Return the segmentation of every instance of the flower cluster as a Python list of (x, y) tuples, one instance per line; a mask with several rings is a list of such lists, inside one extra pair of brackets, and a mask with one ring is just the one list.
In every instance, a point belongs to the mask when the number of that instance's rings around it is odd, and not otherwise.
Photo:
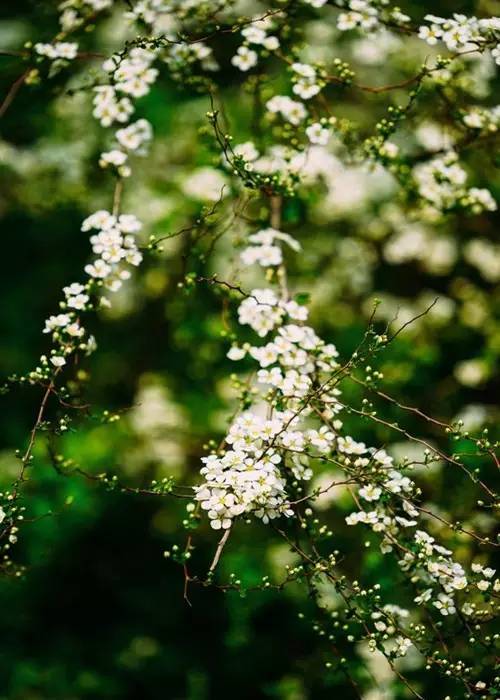
[[(115, 216), (102, 209), (87, 217), (82, 224), (82, 231), (98, 230), (90, 239), (95, 259), (84, 267), (89, 279), (85, 284), (73, 283), (63, 288), (65, 299), (60, 305), (63, 312), (49, 317), (45, 323), (44, 333), (51, 335), (54, 346), (51, 352), (50, 363), (57, 368), (64, 366), (68, 357), (79, 349), (88, 353), (95, 349), (95, 340), (91, 337), (83, 340), (87, 330), (81, 325), (80, 314), (94, 308), (99, 304), (104, 306), (109, 305), (109, 300), (104, 296), (98, 294), (100, 287), (115, 293), (130, 276), (130, 272), (126, 267), (139, 265), (143, 255), (138, 251), (134, 235), (140, 230), (141, 224), (133, 214)], [(44, 372), (38, 367), (31, 375), (31, 379), (35, 379)], [(47, 367), (47, 360), (43, 355), (41, 364)]]
[(324, 6), (328, 1), (329, 0), (303, 0), (305, 3), (317, 9), (318, 9)]
[[(413, 502), (416, 492), (416, 487), (414, 482), (393, 468), (393, 460), (383, 451), (373, 452), (369, 460), (365, 457), (365, 465), (369, 466), (371, 459), (380, 466), (380, 476), (376, 483), (372, 483), (359, 489), (359, 496), (367, 503), (376, 502), (376, 507), (369, 510), (360, 510), (349, 515), (346, 520), (349, 525), (363, 523), (382, 536), (381, 551), (385, 553), (398, 549), (403, 556), (399, 560), (400, 567), (410, 576), (413, 583), (421, 588), (415, 599), (416, 603), (421, 605), (431, 600), (435, 608), (444, 616), (454, 614), (457, 610), (455, 597), (457, 592), (465, 590), (469, 584), (464, 568), (452, 558), (452, 552), (436, 542), (434, 537), (424, 530), (416, 528), (413, 535), (404, 534), (406, 530), (412, 530), (418, 526), (419, 510)], [(409, 539), (409, 546), (405, 545)]]
[(128, 158), (131, 153), (138, 155), (145, 155), (146, 151), (145, 146), (152, 140), (152, 129), (150, 123), (144, 119), (140, 119), (126, 127), (116, 130), (115, 137), (118, 145), (110, 151), (103, 152), (100, 157), (99, 164), (104, 168), (111, 166), (115, 167), (118, 174), (122, 177), (127, 177), (131, 175), (131, 170), (127, 163)]
[(234, 66), (245, 72), (249, 70), (257, 64), (258, 56), (255, 51), (250, 49), (246, 46), (241, 46), (237, 49), (237, 53), (233, 56), (231, 61)]
[(349, 11), (340, 13), (337, 22), (338, 29), (342, 31), (346, 31), (358, 28), (368, 31), (376, 29), (379, 25), (379, 10), (368, 0), (348, 0), (347, 4)]
[(464, 257), (467, 262), (477, 268), (485, 279), (493, 283), (500, 281), (500, 245), (491, 242), (480, 238), (474, 238), (467, 243), (464, 250)]
[(231, 58), (231, 63), (242, 71), (245, 72), (256, 66), (259, 58), (258, 49), (262, 49), (268, 51), (276, 51), (279, 47), (280, 43), (278, 37), (267, 33), (272, 27), (272, 23), (269, 18), (263, 19), (256, 18), (254, 21), (244, 27), (241, 32), (244, 42), (237, 50), (235, 55)]
[[(339, 170), (340, 162), (324, 147), (329, 143), (331, 134), (331, 127), (336, 121), (335, 117), (318, 122), (312, 122), (304, 128), (305, 142), (301, 149), (283, 145), (274, 145), (262, 153), (257, 150), (254, 143), (250, 141), (238, 144), (233, 148), (233, 152), (240, 160), (242, 170), (246, 173), (255, 173), (265, 183), (271, 181), (293, 194), (299, 183), (306, 183), (310, 185), (322, 179), (331, 182), (332, 174)], [(227, 161), (223, 164), (228, 165)]]
[[(129, 266), (138, 266), (142, 259), (134, 236), (141, 228), (141, 224), (135, 216), (130, 214), (112, 214), (105, 210), (99, 210), (85, 219), (82, 224), (82, 231), (98, 231), (89, 238), (95, 258), (84, 267), (89, 279), (86, 284), (74, 283), (64, 288), (65, 298), (60, 307), (68, 312), (52, 316), (47, 320), (44, 331), (51, 334), (55, 346), (52, 350), (50, 361), (55, 368), (63, 367), (68, 356), (79, 349), (89, 352), (95, 348), (94, 338), (84, 341), (85, 330), (81, 325), (77, 313), (93, 309), (98, 305), (110, 306), (109, 298), (97, 292), (102, 288), (115, 293), (130, 276)], [(151, 66), (156, 57), (156, 53), (133, 47), (128, 53), (113, 56), (104, 62), (103, 69), (110, 75), (110, 84), (97, 86), (94, 90), (94, 115), (104, 127), (116, 122), (126, 124), (134, 110), (131, 98), (139, 98), (148, 93), (159, 72)], [(115, 167), (118, 177), (128, 177), (131, 173), (128, 161), (130, 153), (144, 155), (146, 146), (152, 138), (151, 124), (144, 119), (140, 119), (116, 130), (115, 137), (116, 143), (114, 148), (101, 154), (99, 161), (102, 168)], [(41, 364), (30, 376), (33, 380), (47, 372), (47, 358), (42, 355)], [(60, 58), (62, 48), (63, 52), (76, 55), (77, 45), (54, 44)], [(89, 3), (95, 11), (106, 9), (110, 3), (97, 1)], [(77, 5), (63, 3), (62, 12), (74, 11)], [(39, 53), (50, 54), (49, 45), (37, 45)], [(70, 21), (66, 15), (65, 24)], [(68, 52), (68, 46), (73, 48)]]
[(265, 104), (268, 111), (274, 114), (280, 114), (284, 120), (295, 126), (299, 125), (307, 116), (307, 111), (302, 103), (294, 100), (287, 96), (276, 95)]
[(321, 89), (321, 82), (318, 78), (317, 70), (309, 64), (299, 63), (292, 63), (292, 70), (294, 74), (292, 91), (304, 100), (310, 99), (319, 93)]
[(497, 206), (489, 190), (474, 187), (470, 188), (466, 187), (467, 174), (460, 164), (458, 154), (453, 151), (449, 151), (445, 155), (434, 158), (427, 162), (416, 166), (413, 171), (414, 176), (420, 196), (429, 203), (431, 210), (436, 212), (447, 211), (457, 207), (469, 209), (475, 213), (496, 210)]
[(95, 88), (94, 106), (93, 116), (100, 121), (101, 125), (105, 127), (110, 127), (114, 122), (126, 123), (134, 110), (132, 102), (128, 97), (119, 97), (116, 93), (115, 89), (109, 84), (104, 86), (99, 86)]
[(240, 304), (238, 311), (239, 321), (241, 325), (249, 325), (260, 337), (264, 337), (272, 330), (283, 321), (286, 315), (292, 320), (304, 321), (307, 317), (307, 309), (297, 303), (293, 300), (280, 300), (273, 290), (269, 289), (254, 289), (251, 295)]
[(181, 80), (184, 75), (189, 74), (197, 65), (203, 71), (212, 72), (218, 70), (218, 64), (214, 57), (212, 49), (205, 42), (199, 41), (195, 43), (190, 43), (178, 42), (177, 37), (174, 44), (170, 45), (162, 56), (163, 61), (168, 67), (173, 79)]
[(496, 106), (492, 108), (483, 108), (475, 107), (466, 112), (463, 117), (463, 121), (466, 126), (471, 129), (484, 131), (492, 133), (496, 132), (500, 123), (500, 106)]
[(171, 8), (171, 3), (164, 0), (139, 0), (141, 1), (131, 4), (125, 15), (127, 19), (134, 21), (141, 21), (148, 25), (154, 25), (163, 14), (168, 12)]
[(135, 48), (131, 50), (128, 58), (122, 58), (114, 56), (104, 62), (103, 68), (111, 77), (111, 84), (97, 86), (95, 90), (94, 107), (94, 116), (106, 127), (116, 122), (127, 122), (134, 109), (133, 103), (129, 97), (142, 97), (148, 93), (158, 74), (157, 69), (150, 67), (155, 58), (155, 53), (141, 49)]
[(46, 57), (52, 60), (60, 59), (71, 60), (76, 58), (78, 50), (78, 44), (73, 42), (56, 42), (54, 43), (36, 43), (34, 47), (35, 50), (38, 55)]
[(142, 97), (148, 93), (152, 84), (154, 83), (158, 75), (158, 69), (151, 67), (156, 57), (154, 52), (145, 50), (140, 48), (133, 48), (126, 58), (122, 58), (113, 56), (103, 64), (103, 69), (111, 75), (113, 85), (117, 92), (136, 98)]
[(223, 456), (211, 455), (202, 460), (205, 466), (201, 470), (205, 483), (196, 489), (196, 497), (201, 503), (201, 507), (208, 512), (211, 526), (215, 529), (231, 527), (233, 518), (245, 513), (251, 513), (267, 522), (281, 514), (292, 515), (286, 497), (286, 481), (282, 478), (278, 466), (281, 461), (280, 454), (270, 447), (276, 435), (281, 432), (287, 416), (277, 417), (272, 420), (266, 421), (251, 413), (241, 415), (233, 424), (226, 438), (226, 442), (230, 447)]
[(277, 37), (267, 33), (269, 29), (272, 29), (272, 22), (268, 19), (260, 19), (258, 18), (250, 24), (242, 29), (241, 34), (248, 43), (254, 45), (262, 46), (269, 51), (276, 50), (279, 46), (279, 41)]
[(134, 266), (139, 265), (142, 260), (142, 254), (138, 251), (133, 234), (137, 233), (141, 229), (141, 224), (135, 216), (130, 214), (115, 216), (104, 210), (97, 212), (85, 219), (82, 225), (82, 231), (98, 230), (97, 234), (91, 236), (92, 248), (97, 257), (95, 261), (84, 268), (87, 274), (96, 279), (105, 280), (105, 286), (112, 291), (116, 291), (120, 288), (122, 279), (127, 279), (130, 275), (121, 268), (120, 263), (124, 262)]
[(114, 0), (64, 0), (58, 5), (61, 12), (60, 19), (60, 24), (63, 31), (67, 32), (72, 31), (82, 25), (87, 17), (91, 16), (96, 13), (103, 11), (112, 7)]
[[(241, 360), (248, 353), (260, 366), (257, 376), (258, 384), (272, 396), (266, 418), (262, 417), (258, 405), (236, 418), (224, 440), (230, 449), (203, 459), (205, 466), (200, 470), (206, 481), (196, 489), (197, 497), (215, 529), (231, 527), (233, 518), (243, 514), (252, 514), (266, 522), (280, 515), (293, 516), (287, 492), (288, 480), (309, 480), (313, 474), (308, 463), (308, 450), (324, 453), (330, 451), (335, 435), (328, 426), (317, 429), (308, 425), (307, 418), (312, 411), (301, 406), (301, 400), (312, 390), (314, 379), (319, 373), (331, 371), (337, 367), (337, 351), (318, 337), (312, 328), (302, 324), (307, 318), (307, 308), (285, 296), (281, 298), (271, 289), (255, 289), (240, 305), (238, 311), (240, 324), (249, 324), (262, 338), (277, 328), (276, 336), (264, 346), (233, 346), (228, 354), (230, 359)], [(283, 259), (279, 243), (283, 242), (297, 250), (299, 244), (287, 234), (270, 227), (250, 236), (251, 245), (242, 252), (242, 260), (247, 266), (257, 262), (263, 268), (280, 265)], [(335, 388), (328, 397), (329, 411), (332, 416), (338, 409)], [(283, 411), (271, 407), (277, 403), (283, 404)], [(269, 248), (277, 249), (275, 253), (261, 252)]]
[[(430, 45), (435, 45), (438, 41), (442, 41), (450, 51), (463, 52), (476, 49), (480, 46), (498, 42), (495, 38), (500, 26), (500, 18), (482, 19), (475, 17), (468, 17), (462, 14), (454, 13), (453, 18), (444, 18), (429, 14), (424, 17), (428, 24), (420, 26), (418, 36)], [(497, 48), (493, 49), (500, 55)]]
[[(195, 493), (213, 528), (227, 530), (232, 527), (235, 519), (252, 515), (266, 523), (278, 517), (295, 517), (297, 485), (309, 482), (314, 474), (314, 464), (332, 460), (355, 485), (357, 510), (345, 517), (348, 525), (365, 524), (379, 535), (381, 554), (396, 553), (401, 570), (409, 577), (416, 590), (415, 602), (419, 605), (430, 603), (443, 618), (455, 614), (460, 606), (467, 608), (468, 602), (459, 602), (458, 596), (490, 590), (494, 570), (475, 565), (472, 571), (482, 579), (476, 582), (454, 558), (452, 551), (441, 545), (423, 526), (417, 485), (396, 464), (394, 458), (384, 449), (370, 447), (345, 433), (340, 415), (344, 409), (336, 375), (339, 370), (336, 347), (321, 340), (312, 328), (306, 325), (307, 309), (290, 300), (286, 288), (279, 292), (268, 289), (254, 289), (240, 305), (238, 311), (240, 325), (249, 324), (261, 338), (275, 333), (265, 345), (234, 345), (227, 354), (230, 359), (241, 362), (247, 355), (259, 364), (252, 405), (234, 419), (220, 448), (203, 459), (203, 483), (196, 487)], [(240, 260), (246, 265), (256, 264), (265, 269), (283, 265), (282, 243), (298, 248), (293, 238), (270, 227), (252, 234)], [(375, 629), (382, 633), (392, 657), (404, 656), (413, 642), (387, 620), (383, 611), (373, 615)]]
[(240, 256), (242, 261), (246, 265), (250, 265), (257, 263), (264, 267), (281, 265), (283, 259), (281, 246), (275, 244), (280, 241), (285, 243), (296, 252), (300, 250), (300, 244), (289, 235), (272, 228), (267, 228), (249, 236), (249, 241), (253, 244), (245, 249)]
[(312, 122), (306, 129), (306, 134), (309, 140), (312, 144), (326, 146), (328, 143), (330, 136), (330, 130), (324, 123), (318, 122)]
[(272, 29), (272, 22), (269, 17), (264, 19), (256, 18), (242, 29), (241, 33), (244, 43), (238, 48), (236, 54), (231, 58), (231, 63), (241, 71), (246, 72), (256, 65), (258, 61), (258, 50), (273, 51), (277, 50), (280, 45), (279, 38), (267, 32)]

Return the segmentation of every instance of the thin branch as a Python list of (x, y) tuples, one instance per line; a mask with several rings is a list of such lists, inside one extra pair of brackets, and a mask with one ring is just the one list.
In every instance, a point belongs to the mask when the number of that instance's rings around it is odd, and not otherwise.
[(13, 101), (17, 93), (27, 79), (31, 71), (31, 68), (28, 68), (16, 79), (9, 89), (7, 94), (0, 106), (0, 118), (3, 117), (6, 112)]
[(227, 528), (224, 533), (219, 542), (212, 562), (209, 568), (209, 573), (212, 573), (216, 568), (223, 550), (228, 539), (230, 535), (231, 528)]

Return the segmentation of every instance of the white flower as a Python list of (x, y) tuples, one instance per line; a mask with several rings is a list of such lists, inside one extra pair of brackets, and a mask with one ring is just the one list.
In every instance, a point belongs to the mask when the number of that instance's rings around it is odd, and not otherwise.
[(365, 0), (349, 0), (348, 6), (351, 11), (341, 13), (338, 18), (337, 22), (337, 26), (340, 31), (347, 31), (359, 27), (366, 30), (372, 29), (377, 26), (378, 22), (377, 15), (378, 11)]
[(303, 99), (309, 99), (319, 93), (321, 88), (317, 81), (317, 76), (315, 68), (308, 64), (296, 63), (292, 63), (292, 69), (296, 75), (295, 81), (292, 90)]
[(316, 75), (316, 71), (312, 65), (306, 64), (296, 62), (291, 65), (292, 70), (300, 76), (307, 78), (314, 78)]
[(231, 62), (236, 67), (245, 72), (249, 70), (257, 64), (258, 56), (256, 52), (252, 50), (245, 46), (240, 46), (237, 51), (237, 54), (232, 57)]
[(241, 33), (244, 38), (250, 43), (259, 44), (263, 44), (266, 37), (266, 32), (262, 29), (253, 25), (249, 25), (243, 29)]
[(66, 333), (71, 336), (74, 337), (80, 337), (84, 335), (85, 331), (78, 323), (79, 322), (75, 322), (70, 324), (65, 328)]
[(382, 489), (372, 484), (363, 487), (359, 490), (359, 494), (364, 500), (369, 501), (375, 501), (379, 499), (382, 493)]
[(262, 338), (279, 323), (284, 315), (284, 311), (278, 304), (278, 300), (276, 296), (271, 290), (263, 289), (255, 289), (251, 291), (251, 296), (245, 299), (240, 305), (238, 309), (239, 321), (242, 325), (249, 324)]
[(320, 8), (324, 6), (327, 2), (329, 0), (305, 0), (303, 1), (315, 8)]
[(45, 43), (47, 44), (39, 43), (35, 44), (34, 48), (39, 55), (47, 57), (54, 60), (57, 59), (62, 59), (71, 60), (76, 58), (78, 50), (78, 43), (61, 42), (57, 42), (53, 44)]
[(367, 449), (365, 443), (359, 443), (353, 440), (352, 436), (347, 436), (344, 438), (342, 436), (338, 438), (338, 447), (339, 451), (349, 454), (362, 454), (366, 453)]
[[(132, 214), (121, 214), (118, 218), (117, 226), (121, 232), (126, 234), (135, 233), (141, 230), (142, 224), (136, 216)], [(130, 247), (134, 244), (133, 239), (127, 237), (126, 242)]]
[(265, 48), (270, 51), (273, 51), (279, 48), (280, 45), (279, 40), (276, 36), (269, 36), (264, 39), (263, 44), (264, 48)]
[(50, 358), (51, 363), (57, 368), (59, 368), (65, 365), (66, 363), (65, 357), (54, 355)]
[(59, 314), (55, 316), (50, 316), (45, 322), (45, 327), (42, 333), (49, 333), (59, 328), (62, 328), (69, 325), (71, 321), (71, 316), (68, 314)]
[(209, 167), (204, 167), (194, 170), (192, 173), (184, 182), (182, 186), (185, 193), (194, 199), (212, 201), (216, 201), (228, 193), (227, 180), (219, 171)]
[(280, 241), (284, 242), (295, 251), (299, 252), (301, 248), (300, 243), (294, 238), (288, 234), (273, 228), (265, 228), (267, 229), (262, 229), (255, 233), (250, 235), (248, 240), (252, 243), (269, 246), (273, 245), (276, 241)]
[(366, 514), (362, 511), (358, 512), (356, 512), (352, 513), (345, 518), (346, 524), (352, 526), (364, 521), (366, 517)]
[(392, 492), (396, 494), (411, 491), (413, 485), (410, 479), (404, 476), (399, 472), (395, 470), (391, 470), (388, 474), (388, 480), (384, 484), (385, 488)]
[(76, 295), (80, 294), (84, 291), (85, 287), (82, 284), (78, 283), (73, 283), (68, 286), (63, 288), (63, 290), (66, 296)]
[(125, 149), (132, 151), (139, 151), (143, 145), (151, 140), (152, 136), (152, 128), (149, 122), (143, 118), (123, 128), (118, 130), (115, 135), (118, 142)]
[(273, 113), (280, 113), (284, 119), (294, 125), (298, 125), (307, 117), (307, 111), (302, 103), (293, 100), (286, 96), (275, 96), (266, 102), (266, 108)]
[(108, 8), (112, 6), (114, 0), (84, 0), (85, 3), (89, 5), (92, 9), (96, 11), (100, 11)]
[(335, 434), (329, 430), (327, 426), (322, 426), (319, 431), (313, 429), (307, 430), (307, 438), (313, 446), (317, 448), (321, 452), (328, 452), (331, 448), (333, 442), (335, 438)]
[(228, 352), (226, 356), (230, 359), (234, 361), (238, 361), (244, 358), (246, 354), (245, 350), (237, 346), (232, 346)]
[(99, 210), (85, 219), (82, 224), (81, 229), (83, 231), (88, 231), (92, 229), (108, 230), (113, 228), (116, 224), (116, 217), (105, 210)]
[(133, 96), (137, 98), (145, 95), (150, 91), (150, 86), (157, 78), (158, 70), (150, 67), (155, 58), (155, 53), (139, 48), (133, 48), (130, 52), (128, 56), (120, 61), (113, 74), (116, 90)]
[(275, 266), (282, 264), (282, 253), (280, 247), (269, 245), (264, 245), (262, 246), (255, 246), (247, 248), (241, 253), (240, 257), (244, 265), (249, 265), (257, 263), (264, 267)]
[(301, 431), (285, 431), (281, 436), (281, 442), (286, 448), (297, 451), (302, 451), (304, 447), (304, 437)]
[(232, 522), (230, 518), (225, 518), (221, 519), (217, 517), (216, 517), (212, 519), (211, 518), (210, 523), (211, 527), (216, 530), (221, 529), (227, 529), (231, 527)]
[(259, 153), (256, 148), (252, 141), (249, 141), (236, 145), (233, 150), (236, 155), (243, 157), (245, 161), (251, 162), (255, 160), (259, 157)]
[(86, 304), (89, 300), (89, 296), (85, 294), (79, 294), (72, 296), (68, 297), (67, 302), (68, 307), (78, 310), (83, 310)]
[(433, 25), (430, 27), (424, 25), (419, 28), (418, 37), (426, 42), (430, 45), (435, 45), (442, 34), (441, 30), (435, 25)]
[(323, 145), (327, 145), (328, 141), (329, 141), (330, 133), (328, 129), (323, 127), (321, 123), (317, 122), (312, 124), (306, 128), (306, 134), (310, 142), (314, 144)]
[(105, 128), (116, 122), (124, 123), (128, 120), (134, 109), (132, 102), (128, 97), (118, 97), (113, 86), (107, 85), (94, 88), (95, 95), (93, 116), (97, 118)]
[(275, 363), (278, 357), (278, 349), (273, 343), (269, 343), (262, 347), (253, 347), (250, 349), (250, 353), (253, 358), (257, 360), (262, 368), (265, 368)]
[(85, 266), (85, 272), (90, 276), (96, 278), (105, 278), (111, 273), (112, 269), (110, 265), (109, 265), (101, 259), (97, 259), (93, 264), (89, 264)]
[(447, 616), (455, 613), (456, 609), (452, 598), (444, 593), (439, 593), (437, 602), (435, 600), (433, 604), (443, 616)]
[(401, 657), (405, 656), (408, 650), (412, 645), (412, 641), (406, 637), (398, 636), (395, 641), (396, 641), (396, 646), (394, 650), (397, 656)]
[(484, 125), (485, 121), (483, 114), (476, 110), (474, 110), (465, 115), (463, 118), (464, 123), (470, 128), (478, 129), (482, 129)]
[(385, 141), (383, 145), (379, 149), (380, 154), (390, 159), (394, 158), (398, 155), (399, 151), (399, 147), (395, 144), (389, 141)]
[(100, 157), (99, 162), (100, 167), (105, 168), (111, 165), (119, 169), (119, 173), (123, 176), (130, 176), (130, 168), (123, 168), (128, 158), (127, 154), (115, 148), (114, 150), (102, 153)]

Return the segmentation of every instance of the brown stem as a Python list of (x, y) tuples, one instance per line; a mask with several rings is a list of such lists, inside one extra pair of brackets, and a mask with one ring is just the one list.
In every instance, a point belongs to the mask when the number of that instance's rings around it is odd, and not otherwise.
[(28, 68), (17, 78), (11, 86), (9, 90), (0, 107), (0, 118), (4, 116), (10, 105), (13, 101), (17, 93), (28, 77), (31, 71), (31, 68)]
[(225, 531), (219, 542), (212, 562), (209, 568), (209, 573), (212, 573), (215, 569), (220, 559), (222, 552), (231, 532), (231, 528), (225, 529)]

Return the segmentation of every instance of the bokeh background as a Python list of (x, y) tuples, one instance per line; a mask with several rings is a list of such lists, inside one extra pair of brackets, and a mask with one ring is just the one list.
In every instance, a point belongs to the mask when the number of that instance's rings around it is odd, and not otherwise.
[[(305, 590), (292, 586), (281, 594), (268, 591), (240, 596), (211, 589), (191, 590), (191, 608), (182, 600), (183, 571), (163, 557), (164, 550), (184, 540), (180, 525), (186, 505), (173, 499), (120, 494), (79, 476), (60, 476), (50, 463), (45, 440), (39, 440), (24, 503), (35, 522), (25, 525), (11, 556), (26, 572), (0, 579), (0, 699), (5, 700), (155, 699), (202, 700), (221, 698), (301, 700), (357, 696), (341, 674), (324, 672), (330, 649), (313, 630), (314, 615)], [(379, 319), (403, 322), (440, 297), (433, 310), (406, 330), (377, 362), (391, 394), (444, 420), (462, 419), (473, 432), (495, 424), (498, 388), (500, 250), (496, 215), (452, 216), (431, 226), (407, 218), (397, 185), (388, 173), (342, 165), (340, 154), (318, 192), (308, 188), (285, 204), (283, 227), (301, 239), (305, 253), (291, 263), (291, 282), (296, 290), (310, 294), (313, 324), (346, 358), (362, 337), (375, 298), (380, 298)], [(84, 395), (92, 410), (59, 439), (57, 450), (92, 474), (110, 472), (132, 487), (169, 476), (193, 484), (209, 439), (220, 439), (233, 406), (229, 375), (235, 367), (224, 357), (230, 342), (221, 335), (235, 330), (234, 311), (215, 288), (196, 284), (189, 293), (178, 286), (187, 272), (225, 275), (243, 227), (239, 222), (220, 240), (208, 263), (199, 260), (200, 246), (185, 235), (166, 241), (164, 253), (147, 256), (139, 274), (119, 295), (115, 307), (91, 322), (100, 348), (82, 367), (90, 379)], [(91, 117), (91, 98), (85, 87), (87, 64), (43, 84), (22, 88), (0, 125), (0, 214), (3, 230), (0, 319), (2, 377), (30, 370), (46, 347), (42, 323), (57, 307), (62, 286), (80, 277), (89, 253), (87, 236), (79, 231), (82, 219), (96, 209), (110, 207), (113, 180), (96, 165), (107, 136)], [(162, 78), (136, 112), (152, 122), (156, 136), (151, 155), (136, 165), (133, 185), (125, 189), (124, 208), (145, 222), (145, 235), (164, 236), (189, 224), (210, 201), (210, 191), (226, 178), (199, 127), (206, 126), (207, 99)], [(318, 56), (343, 55), (353, 62), (365, 82), (389, 83), (431, 50), (417, 43), (364, 38), (346, 43), (333, 28), (310, 21), (306, 31)], [(249, 586), (266, 576), (277, 577), (293, 556), (264, 526), (253, 525), (236, 532), (221, 562), (221, 578), (233, 572)], [(345, 553), (345, 570), (354, 576), (390, 587), (401, 575), (363, 545), (366, 535), (344, 526), (348, 502), (342, 494), (317, 506), (335, 534), (335, 547)], [(0, 489), (9, 487), (18, 472), (14, 450), (25, 445), (40, 397), (40, 388), (17, 388), (1, 398)], [(0, 7), (0, 49), (19, 50), (27, 40), (49, 40), (57, 23), (57, 3), (18, 0)], [(439, 464), (421, 477), (424, 491), (443, 511), (466, 519), (476, 495), (460, 475)], [(432, 93), (423, 93), (419, 121), (402, 128), (396, 140), (410, 152), (441, 147), (445, 118)], [(227, 110), (243, 141), (250, 136), (246, 98), (238, 71), (226, 68), (219, 78)], [(369, 132), (388, 103), (348, 91), (337, 97), (334, 114), (357, 121)], [(495, 148), (471, 149), (464, 157), (473, 184), (488, 187), (497, 199), (500, 191)], [(491, 61), (483, 59), (457, 100), (493, 106), (498, 98)], [(415, 448), (381, 426), (350, 416), (351, 433), (370, 444), (390, 445), (394, 455), (415, 454)], [(411, 14), (496, 11), (499, 2), (402, 3)], [(409, 657), (405, 670), (429, 698), (445, 697), (447, 686)], [(85, 39), (90, 48), (116, 47), (127, 32), (112, 18)], [(391, 689), (384, 666), (371, 661), (377, 688), (364, 696), (370, 700), (405, 697), (404, 691)], [(218, 537), (204, 526), (197, 533), (196, 567), (207, 568)], [(407, 415), (403, 422), (410, 431), (442, 447), (451, 447), (435, 427)], [(2, 96), (23, 69), (18, 58), (0, 55)], [(473, 559), (474, 548), (457, 534), (454, 543)], [(488, 515), (470, 523), (480, 531), (489, 531)], [(360, 403), (359, 387), (345, 386), (348, 399)], [(120, 413), (120, 421), (106, 422), (104, 410)], [(390, 422), (399, 414), (387, 404), (383, 414)], [(219, 52), (234, 53), (231, 36)], [(362, 660), (363, 648), (345, 652)], [(412, 598), (402, 587), (400, 605)]]

